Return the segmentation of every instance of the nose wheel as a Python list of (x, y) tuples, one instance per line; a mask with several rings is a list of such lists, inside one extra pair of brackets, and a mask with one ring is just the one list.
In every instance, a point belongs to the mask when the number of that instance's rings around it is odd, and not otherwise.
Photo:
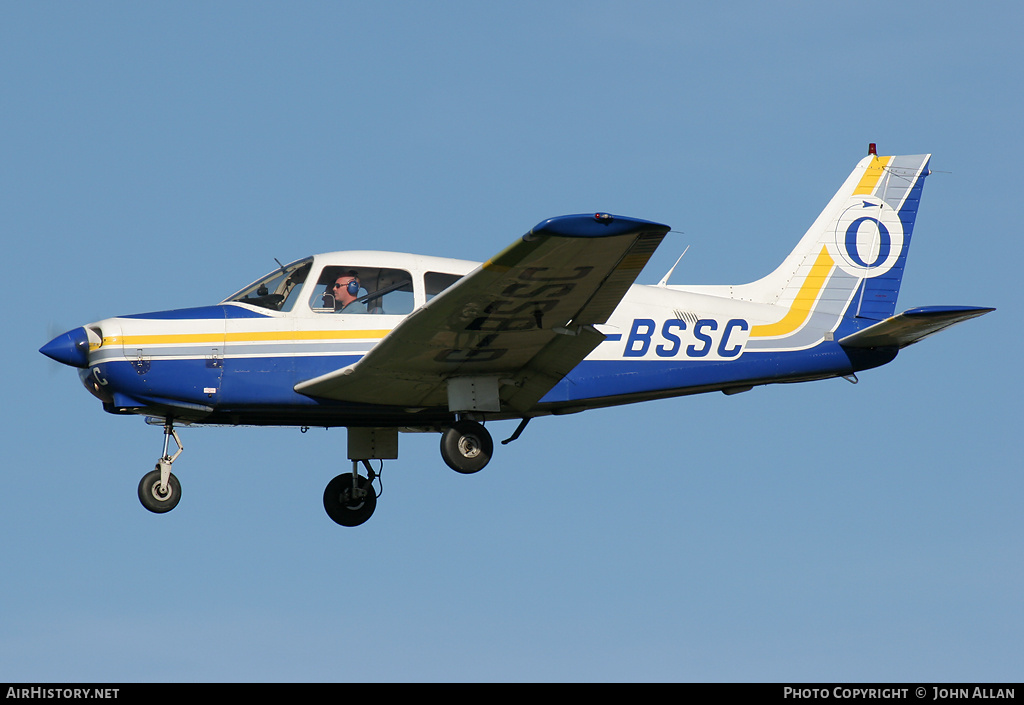
[[(181, 487), (178, 480), (171, 471), (172, 465), (183, 450), (183, 446), (178, 435), (174, 429), (172, 419), (165, 420), (163, 454), (152, 471), (143, 476), (138, 488), (138, 495), (141, 503), (148, 510), (155, 513), (167, 513), (176, 507), (181, 497)], [(172, 436), (177, 446), (176, 452), (172, 455), (168, 454), (169, 441)]]
[(155, 513), (165, 513), (171, 511), (179, 502), (181, 495), (181, 486), (175, 475), (168, 473), (166, 481), (162, 480), (161, 466), (165, 461), (161, 459), (154, 470), (146, 474), (139, 483), (138, 496), (143, 506), (148, 510)]

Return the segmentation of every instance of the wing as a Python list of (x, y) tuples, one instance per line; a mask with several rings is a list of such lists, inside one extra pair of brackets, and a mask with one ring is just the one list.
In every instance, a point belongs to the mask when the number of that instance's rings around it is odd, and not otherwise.
[[(544, 221), (516, 242), (412, 313), (357, 363), (296, 385), (295, 391), (312, 397), (411, 407), (449, 406), (449, 379), (495, 380), (491, 385), (481, 384), (481, 394), (490, 397), (471, 409), (524, 413), (605, 339), (592, 325), (606, 322), (670, 228), (666, 225), (624, 217), (601, 214), (565, 216)], [(473, 384), (459, 386), (460, 394), (473, 394)]]

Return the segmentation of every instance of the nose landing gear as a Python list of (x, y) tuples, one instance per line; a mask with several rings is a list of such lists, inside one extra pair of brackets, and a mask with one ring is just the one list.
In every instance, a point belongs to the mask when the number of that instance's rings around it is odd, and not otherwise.
[[(179, 481), (171, 472), (172, 464), (184, 449), (177, 432), (173, 429), (173, 420), (169, 418), (165, 420), (163, 454), (152, 471), (146, 474), (139, 483), (138, 494), (141, 503), (148, 510), (155, 513), (166, 513), (175, 508), (181, 497), (181, 487)], [(172, 455), (168, 454), (169, 441), (172, 436), (177, 446), (176, 452)]]

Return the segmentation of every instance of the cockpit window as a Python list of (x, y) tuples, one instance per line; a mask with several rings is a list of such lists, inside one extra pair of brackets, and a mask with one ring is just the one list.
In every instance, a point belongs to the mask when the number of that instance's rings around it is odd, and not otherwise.
[(425, 288), (425, 297), (428, 301), (435, 296), (443, 291), (462, 278), (463, 275), (452, 274), (436, 272), (426, 272), (424, 276)]
[(405, 315), (412, 312), (414, 304), (412, 278), (405, 270), (356, 266), (330, 266), (325, 268), (318, 278), (309, 301), (311, 310), (324, 313), (389, 314)]
[(280, 268), (229, 297), (225, 302), (239, 302), (277, 311), (290, 312), (298, 298), (296, 295), (307, 277), (313, 260), (305, 259)]

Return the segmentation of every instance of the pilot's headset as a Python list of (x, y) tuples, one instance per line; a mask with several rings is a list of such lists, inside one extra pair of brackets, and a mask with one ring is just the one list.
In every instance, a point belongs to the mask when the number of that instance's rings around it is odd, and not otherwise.
[(360, 288), (360, 284), (358, 274), (354, 269), (350, 269), (337, 276), (345, 276), (352, 277), (352, 280), (347, 283), (347, 290), (348, 294), (354, 297), (357, 296)]
[[(334, 279), (341, 276), (348, 276), (354, 278), (348, 282), (346, 287), (348, 294), (353, 297), (357, 296), (360, 288), (360, 284), (358, 280), (358, 275), (355, 270), (349, 270), (342, 273), (335, 275)], [(324, 306), (330, 308), (335, 308), (337, 304), (336, 298), (333, 294), (333, 289), (327, 288), (322, 297)]]

